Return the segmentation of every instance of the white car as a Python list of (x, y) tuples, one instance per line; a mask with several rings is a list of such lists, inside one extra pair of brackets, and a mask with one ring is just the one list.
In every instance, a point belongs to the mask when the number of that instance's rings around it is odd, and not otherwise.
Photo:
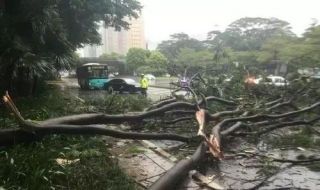
[(289, 82), (287, 80), (280, 76), (268, 76), (267, 78), (266, 76), (266, 81), (263, 81), (263, 78), (259, 78), (254, 80), (255, 85), (256, 84), (260, 84), (260, 83), (276, 86), (282, 86), (289, 85)]
[(146, 74), (145, 77), (146, 78), (149, 80), (155, 80), (156, 79), (155, 76), (154, 76), (150, 74)]

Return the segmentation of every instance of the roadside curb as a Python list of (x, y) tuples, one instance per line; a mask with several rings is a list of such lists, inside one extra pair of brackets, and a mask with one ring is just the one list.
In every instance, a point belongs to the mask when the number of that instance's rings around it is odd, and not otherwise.
[(149, 87), (157, 88), (168, 89), (172, 89), (169, 87), (160, 86), (154, 85), (149, 85)]
[(150, 149), (164, 157), (174, 163), (178, 161), (178, 159), (162, 149), (162, 148), (159, 147), (150, 141), (148, 140), (141, 140), (140, 142), (146, 147)]
[[(193, 172), (191, 171), (190, 170), (191, 174), (188, 178), (192, 184), (197, 184), (191, 179), (193, 178), (202, 182), (203, 185), (208, 187), (212, 189), (222, 190), (225, 189), (225, 188), (213, 181), (208, 178), (200, 173), (196, 171)], [(150, 149), (161, 156), (169, 160), (174, 163), (177, 163), (179, 160), (174, 156), (165, 151), (161, 148), (150, 141), (148, 140), (139, 140), (143, 146), (144, 146), (149, 149)], [(185, 178), (184, 180), (186, 180)]]

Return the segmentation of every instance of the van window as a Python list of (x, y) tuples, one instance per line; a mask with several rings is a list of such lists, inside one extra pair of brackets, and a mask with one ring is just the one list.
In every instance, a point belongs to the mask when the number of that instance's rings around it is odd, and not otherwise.
[(281, 83), (282, 82), (280, 78), (275, 78), (274, 81), (276, 83)]

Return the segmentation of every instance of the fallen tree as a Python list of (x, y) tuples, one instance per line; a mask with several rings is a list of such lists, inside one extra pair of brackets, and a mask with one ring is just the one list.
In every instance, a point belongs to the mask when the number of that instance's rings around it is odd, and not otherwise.
[(199, 146), (193, 155), (179, 162), (171, 169), (164, 175), (159, 178), (149, 189), (152, 190), (174, 189), (176, 189), (177, 184), (183, 180), (188, 174), (191, 170), (197, 169), (197, 167), (200, 163), (205, 157), (206, 151), (208, 147), (208, 145), (204, 142), (199, 145)]
[[(287, 93), (288, 89), (282, 94), (272, 94), (271, 92), (266, 95), (261, 95), (261, 90), (253, 87), (245, 92), (241, 97), (232, 98), (226, 93), (223, 94), (227, 97), (220, 97), (212, 96), (204, 97), (204, 95), (195, 93), (190, 87), (187, 88), (192, 94), (194, 98), (185, 102), (174, 98), (164, 100), (159, 102), (140, 113), (131, 115), (127, 114), (112, 115), (102, 114), (88, 114), (74, 115), (56, 118), (51, 119), (35, 123), (24, 119), (21, 115), (8, 94), (2, 97), (9, 110), (12, 112), (19, 123), (19, 129), (8, 129), (0, 131), (0, 146), (11, 145), (24, 142), (40, 141), (45, 135), (60, 134), (78, 134), (102, 135), (127, 139), (153, 139), (174, 140), (189, 143), (193, 137), (193, 135), (187, 137), (175, 134), (163, 133), (148, 133), (126, 132), (108, 129), (105, 127), (96, 125), (118, 124), (134, 122), (142, 124), (145, 121), (149, 121), (153, 118), (162, 118), (161, 127), (168, 125), (175, 125), (195, 119), (197, 119), (199, 126), (193, 125), (195, 130), (199, 127), (198, 134), (203, 137), (203, 141), (198, 148), (194, 155), (187, 159), (180, 162), (160, 178), (150, 189), (169, 189), (175, 186), (189, 171), (194, 169), (203, 161), (208, 150), (213, 156), (223, 160), (224, 139), (231, 137), (252, 135), (253, 136), (260, 136), (282, 128), (294, 126), (306, 126), (312, 129), (312, 125), (319, 121), (320, 117), (316, 116), (310, 117), (304, 114), (309, 113), (317, 114), (317, 110), (320, 106), (320, 102), (316, 102), (308, 103), (310, 98), (308, 96), (314, 92), (312, 88), (308, 85), (303, 84), (295, 93)], [(252, 128), (258, 128), (254, 132)]]

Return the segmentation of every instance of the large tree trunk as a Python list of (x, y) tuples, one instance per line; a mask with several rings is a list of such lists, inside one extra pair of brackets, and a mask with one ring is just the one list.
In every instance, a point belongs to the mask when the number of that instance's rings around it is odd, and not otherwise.
[(18, 67), (17, 72), (17, 87), (18, 95), (21, 96), (25, 93), (23, 93), (23, 89), (24, 83), (23, 85), (24, 79), (24, 67)]
[(13, 74), (15, 69), (15, 65), (16, 64), (12, 63), (10, 64), (6, 67), (5, 76), (4, 74), (5, 84), (5, 88), (4, 90), (9, 92), (10, 94), (12, 91), (12, 82)]
[(37, 91), (38, 79), (38, 75), (36, 74), (33, 75), (32, 90), (32, 95), (35, 95)]
[(200, 145), (192, 156), (189, 158), (182, 160), (169, 170), (154, 183), (149, 189), (150, 190), (156, 190), (177, 189), (177, 184), (178, 184), (188, 175), (189, 171), (196, 169), (203, 161), (205, 157), (206, 151), (208, 148), (207, 144), (203, 142)]

